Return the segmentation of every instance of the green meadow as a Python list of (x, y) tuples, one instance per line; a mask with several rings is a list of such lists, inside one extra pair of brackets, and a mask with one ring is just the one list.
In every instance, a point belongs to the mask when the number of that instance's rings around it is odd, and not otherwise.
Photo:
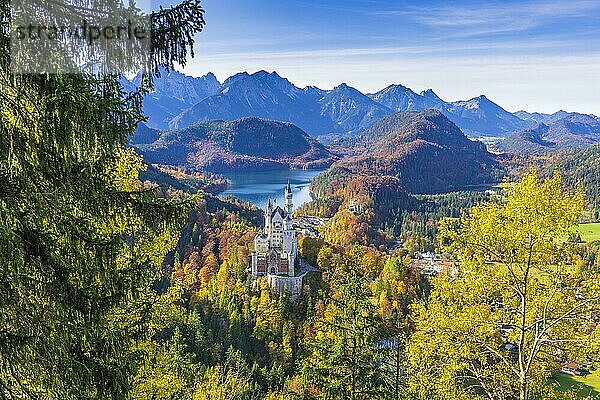
[(571, 229), (574, 232), (578, 233), (583, 241), (586, 242), (600, 241), (600, 223), (590, 223), (586, 224), (581, 224), (576, 226)]
[(561, 373), (557, 373), (553, 379), (553, 382), (559, 385), (559, 390), (563, 391), (577, 389), (580, 397), (595, 396), (600, 396), (600, 376), (596, 374), (591, 374), (584, 377), (582, 376), (572, 376)]

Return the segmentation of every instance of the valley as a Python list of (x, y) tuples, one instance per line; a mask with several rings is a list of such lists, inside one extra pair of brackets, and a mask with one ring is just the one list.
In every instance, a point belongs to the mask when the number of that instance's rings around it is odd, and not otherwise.
[[(249, 106), (278, 98), (276, 106), (261, 105), (261, 111), (250, 107), (240, 114), (219, 114), (220, 117), (237, 118), (246, 113), (253, 116), (230, 120), (202, 120), (184, 128), (159, 130), (141, 124), (131, 141), (149, 164), (201, 173), (205, 171), (222, 176), (229, 182), (215, 193), (222, 198), (232, 196), (263, 209), (269, 198), (282, 202), (281, 188), (289, 179), (299, 200), (295, 207), (298, 216), (315, 216), (329, 219), (319, 234), (329, 241), (347, 244), (356, 241), (376, 246), (392, 246), (399, 241), (416, 250), (434, 249), (438, 220), (445, 217), (457, 218), (477, 201), (488, 200), (502, 189), (495, 187), (505, 179), (516, 179), (532, 167), (547, 177), (556, 171), (564, 170), (566, 181), (572, 188), (585, 179), (591, 221), (598, 220), (599, 205), (598, 183), (594, 181), (599, 168), (598, 155), (598, 120), (595, 116), (564, 112), (549, 114), (519, 112), (510, 115), (484, 96), (450, 106), (429, 90), (419, 95), (400, 85), (393, 85), (378, 93), (366, 96), (346, 85), (341, 85), (329, 92), (311, 87), (301, 90), (275, 73), (261, 72), (254, 74), (238, 74), (224, 83), (229, 89), (218, 95), (221, 102), (237, 90), (255, 97), (234, 98), (232, 105), (244, 103)], [(317, 109), (306, 103), (298, 105), (302, 112), (295, 112), (293, 108), (285, 108), (289, 114), (280, 114), (281, 107), (291, 107), (289, 101), (305, 96), (307, 91), (314, 97), (323, 96), (319, 102), (329, 111), (319, 114), (337, 121), (337, 130), (321, 131), (337, 137), (322, 144), (310, 134), (290, 122), (281, 122), (263, 117), (293, 120), (316, 132), (306, 119), (297, 119)], [(462, 106), (477, 114), (468, 123), (448, 111)], [(496, 120), (484, 117), (482, 108), (493, 110)], [(483, 130), (495, 134), (469, 138), (466, 132), (481, 134)], [(479, 117), (484, 119), (488, 127), (473, 128)], [(260, 97), (253, 86), (257, 81), (263, 93)], [(355, 204), (361, 212), (348, 212)], [(386, 113), (377, 103), (391, 110)]]
[[(205, 171), (220, 174), (231, 174), (276, 171), (280, 174), (289, 169), (326, 171), (316, 175), (309, 191), (323, 204), (340, 204), (352, 200), (352, 196), (365, 197), (365, 203), (381, 203), (382, 207), (410, 210), (411, 194), (447, 193), (475, 186), (497, 184), (505, 178), (518, 176), (528, 168), (538, 168), (546, 174), (564, 166), (570, 171), (578, 171), (578, 178), (566, 176), (571, 185), (583, 176), (590, 180), (596, 167), (594, 153), (586, 156), (600, 140), (600, 121), (596, 116), (564, 111), (549, 114), (521, 111), (510, 113), (484, 95), (465, 101), (448, 102), (443, 100), (431, 89), (418, 93), (400, 84), (391, 85), (378, 92), (365, 94), (344, 83), (326, 91), (311, 85), (302, 89), (275, 72), (260, 71), (255, 73), (237, 73), (221, 83), (211, 74), (196, 78), (173, 72), (165, 72), (158, 78), (153, 92), (145, 97), (143, 106), (148, 118), (147, 125), (140, 125), (131, 140), (148, 163), (200, 172)], [(250, 199), (241, 186), (225, 192)], [(597, 194), (590, 192), (593, 210), (597, 210)], [(165, 112), (163, 103), (176, 108)], [(126, 82), (133, 88), (138, 78)], [(581, 163), (579, 168), (566, 167), (573, 163)]]
[[(393, 84), (377, 92), (364, 94), (344, 83), (326, 91), (311, 85), (302, 89), (275, 72), (259, 71), (255, 73), (237, 73), (221, 83), (211, 74), (196, 78), (173, 72), (165, 72), (158, 78), (153, 92), (144, 98), (144, 110), (148, 116), (147, 125), (140, 125), (131, 141), (149, 164), (200, 172), (204, 171), (232, 177), (228, 188), (221, 186), (217, 193), (236, 196), (262, 208), (282, 176), (306, 169), (310, 179), (302, 178), (299, 191), (304, 209), (332, 217), (353, 202), (363, 203), (366, 215), (375, 214), (363, 223), (376, 228), (367, 236), (376, 243), (389, 240), (408, 228), (397, 228), (422, 217), (406, 217), (423, 205), (414, 196), (459, 192), (478, 197), (476, 187), (498, 184), (507, 177), (513, 179), (532, 167), (549, 176), (556, 169), (565, 170), (567, 182), (573, 187), (578, 180), (585, 179), (592, 220), (597, 217), (599, 206), (595, 174), (598, 169), (596, 143), (600, 142), (600, 122), (596, 116), (563, 111), (550, 114), (521, 111), (510, 113), (484, 95), (464, 101), (449, 102), (442, 99), (431, 89), (418, 93), (400, 84)], [(433, 229), (418, 228), (431, 242)], [(134, 79), (128, 84), (132, 87), (138, 82)], [(313, 205), (303, 204), (312, 199)]]

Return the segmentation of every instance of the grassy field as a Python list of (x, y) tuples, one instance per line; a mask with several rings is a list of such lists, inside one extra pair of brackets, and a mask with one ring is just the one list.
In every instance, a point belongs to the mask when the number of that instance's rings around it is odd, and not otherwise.
[(583, 241), (586, 242), (600, 241), (600, 223), (590, 223), (588, 224), (583, 224), (573, 227), (572, 231), (580, 234)]
[(591, 396), (600, 396), (600, 376), (594, 374), (583, 377), (577, 377), (560, 373), (558, 373), (553, 379), (559, 386), (559, 390), (565, 391), (571, 389), (579, 389), (578, 395), (582, 397)]

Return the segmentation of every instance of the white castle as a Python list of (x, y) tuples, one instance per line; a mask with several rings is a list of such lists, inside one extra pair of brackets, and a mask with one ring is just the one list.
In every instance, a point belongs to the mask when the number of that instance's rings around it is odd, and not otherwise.
[(283, 208), (269, 201), (265, 211), (265, 228), (260, 230), (256, 236), (254, 242), (254, 250), (252, 253), (252, 261), (251, 272), (253, 278), (264, 275), (275, 275), (294, 276), (298, 255), (298, 248), (296, 231), (294, 230), (292, 217), (293, 207), (291, 187), (289, 182), (285, 189), (285, 203)]

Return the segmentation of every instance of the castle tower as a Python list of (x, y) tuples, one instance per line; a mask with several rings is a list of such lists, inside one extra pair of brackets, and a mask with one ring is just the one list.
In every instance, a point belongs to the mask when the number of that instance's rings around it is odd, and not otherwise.
[(270, 219), (272, 212), (273, 209), (271, 200), (269, 197), (268, 203), (266, 208), (265, 217), (265, 227), (268, 229), (270, 226)]
[(288, 183), (285, 189), (285, 210), (290, 216), (293, 212), (293, 206), (292, 193), (291, 186), (289, 181), (288, 179)]

